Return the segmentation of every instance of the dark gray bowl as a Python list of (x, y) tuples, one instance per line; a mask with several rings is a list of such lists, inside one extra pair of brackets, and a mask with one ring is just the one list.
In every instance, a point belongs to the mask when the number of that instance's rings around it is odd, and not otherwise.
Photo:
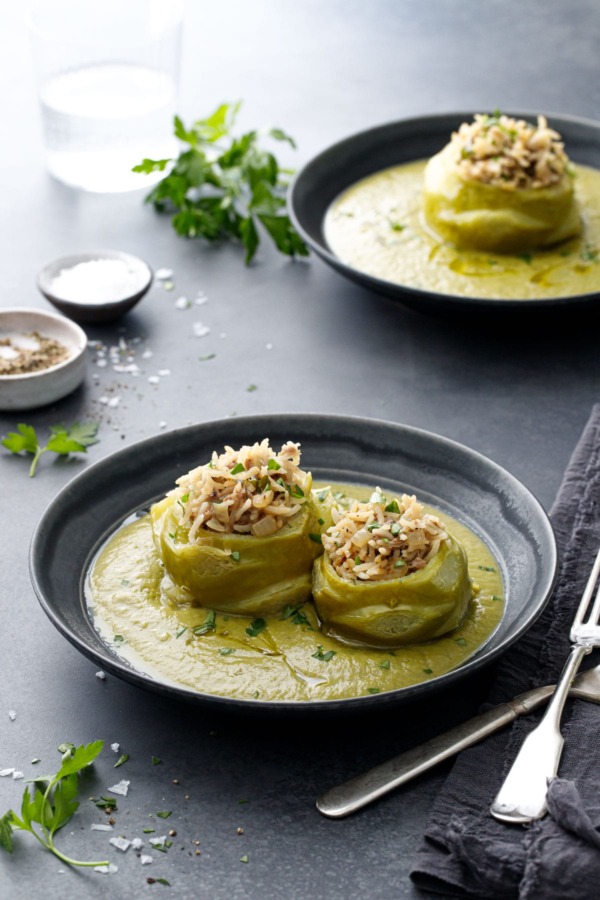
[[(529, 627), (543, 609), (553, 587), (557, 563), (555, 540), (549, 520), (536, 499), (519, 481), (495, 463), (460, 444), (422, 430), (371, 419), (311, 414), (272, 415), (222, 420), (188, 427), (145, 440), (96, 463), (68, 484), (45, 511), (34, 534), (30, 552), (30, 569), (34, 589), (46, 614), (64, 636), (99, 667), (134, 684), (168, 695), (236, 710), (282, 713), (342, 712), (378, 709), (420, 698), (473, 674), (495, 659)], [(261, 440), (266, 436), (277, 446), (292, 438), (302, 443), (302, 465), (320, 479), (349, 483), (378, 484), (384, 489), (413, 493), (468, 525), (485, 540), (500, 564), (506, 591), (506, 611), (500, 625), (484, 646), (458, 669), (421, 684), (384, 693), (342, 700), (309, 702), (242, 700), (219, 697), (171, 686), (136, 670), (113, 653), (99, 637), (88, 612), (84, 595), (84, 580), (93, 557), (104, 541), (127, 517), (165, 494), (178, 476), (211, 457), (211, 451)]]
[[(148, 291), (153, 281), (153, 272), (149, 265), (141, 259), (125, 252), (113, 250), (99, 250), (76, 253), (59, 258), (46, 265), (38, 275), (37, 284), (39, 290), (48, 301), (63, 314), (78, 322), (85, 323), (104, 323), (116, 320), (134, 307)], [(117, 260), (126, 263), (132, 275), (131, 288), (118, 296), (102, 302), (91, 302), (72, 300), (60, 295), (53, 286), (53, 282), (62, 270), (69, 269), (78, 264), (98, 260)]]
[[(355, 134), (329, 147), (308, 162), (297, 174), (291, 185), (288, 200), (291, 219), (308, 246), (327, 263), (348, 279), (421, 311), (445, 309), (494, 310), (527, 310), (597, 303), (599, 294), (591, 293), (568, 297), (532, 299), (490, 299), (438, 293), (404, 286), (364, 273), (341, 261), (330, 249), (324, 237), (323, 224), (328, 208), (338, 195), (360, 180), (376, 172), (398, 164), (431, 157), (447, 143), (451, 134), (461, 123), (473, 119), (473, 111), (429, 115), (390, 123)], [(548, 115), (549, 124), (561, 133), (570, 157), (574, 162), (600, 168), (600, 123), (570, 117)], [(529, 111), (506, 111), (509, 115), (534, 121), (537, 113)]]

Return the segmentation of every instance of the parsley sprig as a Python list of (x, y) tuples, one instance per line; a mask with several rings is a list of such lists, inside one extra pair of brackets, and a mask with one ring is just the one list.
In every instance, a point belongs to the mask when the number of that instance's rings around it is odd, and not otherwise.
[[(101, 865), (108, 865), (108, 861), (81, 861), (73, 859), (59, 851), (54, 842), (54, 836), (57, 831), (67, 824), (80, 805), (76, 798), (78, 790), (78, 773), (92, 763), (100, 753), (104, 745), (104, 741), (96, 741), (76, 748), (69, 744), (63, 755), (61, 765), (56, 774), (36, 778), (31, 787), (25, 787), (21, 806), (20, 817), (11, 809), (0, 818), (0, 845), (9, 853), (13, 852), (13, 830), (20, 830), (29, 832), (47, 849), (65, 863), (74, 866), (94, 867)], [(34, 824), (40, 825), (40, 830), (34, 828)]]
[(294, 140), (280, 128), (274, 128), (262, 135), (254, 129), (236, 138), (231, 133), (241, 106), (240, 102), (232, 104), (221, 104), (207, 119), (198, 119), (188, 129), (177, 115), (174, 120), (174, 135), (187, 146), (176, 159), (144, 160), (132, 170), (140, 173), (169, 172), (145, 197), (159, 212), (172, 212), (172, 224), (177, 234), (189, 238), (203, 238), (211, 242), (227, 239), (239, 240), (244, 247), (246, 265), (253, 259), (260, 242), (260, 234), (266, 232), (281, 252), (291, 257), (308, 255), (308, 249), (294, 228), (285, 210), (285, 192), (290, 171), (280, 167), (274, 155), (259, 145), (263, 136), (295, 146)]
[(51, 436), (45, 445), (41, 445), (36, 430), (33, 426), (20, 423), (17, 427), (17, 432), (10, 432), (0, 443), (13, 454), (24, 452), (34, 455), (29, 472), (30, 477), (34, 477), (38, 462), (43, 453), (50, 452), (60, 455), (67, 455), (75, 452), (79, 453), (87, 451), (87, 447), (98, 442), (96, 435), (99, 427), (99, 423), (80, 423), (76, 422), (69, 428), (63, 425), (50, 426)]

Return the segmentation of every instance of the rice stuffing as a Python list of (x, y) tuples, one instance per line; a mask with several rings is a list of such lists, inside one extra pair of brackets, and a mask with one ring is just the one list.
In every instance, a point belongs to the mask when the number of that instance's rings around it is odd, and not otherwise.
[(274, 534), (300, 511), (311, 488), (312, 476), (300, 469), (300, 444), (287, 441), (276, 454), (270, 446), (268, 438), (251, 446), (243, 446), (237, 451), (227, 445), (222, 453), (213, 452), (210, 462), (194, 469), (177, 480), (178, 487), (169, 493), (175, 497), (181, 509), (180, 525), (189, 528), (188, 542), (198, 541), (200, 529), (221, 533), (247, 534), (262, 537)]
[(322, 542), (333, 567), (338, 575), (349, 582), (364, 581), (382, 581), (404, 576), (424, 568), (444, 544), (450, 545), (450, 539), (445, 526), (436, 515), (426, 513), (422, 504), (417, 501), (416, 497), (405, 494), (388, 502), (381, 489), (377, 487), (368, 502), (353, 501), (347, 510), (333, 508), (333, 524), (322, 536)]
[(500, 114), (488, 115), (476, 114), (472, 123), (463, 123), (451, 137), (451, 144), (457, 151), (456, 165), (463, 178), (501, 187), (510, 190), (525, 188), (546, 188), (561, 182), (565, 174), (570, 172), (569, 163), (561, 137), (556, 131), (550, 128), (544, 116), (538, 116), (536, 125)]

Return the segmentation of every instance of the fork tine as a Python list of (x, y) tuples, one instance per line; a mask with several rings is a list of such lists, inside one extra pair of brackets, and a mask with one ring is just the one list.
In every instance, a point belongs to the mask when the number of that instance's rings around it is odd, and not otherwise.
[[(582, 623), (585, 615), (588, 609), (593, 592), (600, 573), (600, 548), (599, 550), (580, 602), (571, 630), (571, 639), (573, 639), (573, 633)], [(591, 623), (596, 623), (600, 617), (600, 588), (596, 597), (589, 621)]]

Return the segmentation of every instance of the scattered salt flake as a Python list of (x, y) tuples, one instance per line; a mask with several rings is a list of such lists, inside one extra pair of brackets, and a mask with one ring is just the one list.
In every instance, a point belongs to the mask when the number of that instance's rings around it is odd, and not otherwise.
[(7, 768), (0, 770), (0, 777), (6, 777), (11, 775), (15, 772), (15, 768), (11, 768)]
[(62, 869), (58, 869), (58, 874), (65, 874), (65, 871), (67, 870)]
[(15, 710), (9, 710), (8, 715), (10, 720), (13, 721), (16, 719), (17, 714)]
[(120, 749), (120, 744), (116, 742), (110, 745), (111, 749), (114, 753), (118, 753)]
[(96, 362), (96, 366), (100, 368), (105, 368), (108, 364), (107, 360), (103, 358), (99, 358)]
[(106, 674), (101, 670), (100, 670), (95, 673), (96, 678), (100, 680), (105, 680), (106, 678)]
[(150, 844), (154, 847), (162, 847), (165, 843), (167, 839), (165, 834), (164, 836), (149, 839)]
[(162, 369), (158, 370), (158, 375), (162, 377), (164, 376), (168, 376), (171, 374), (171, 370), (167, 368)]
[(160, 378), (157, 376), (149, 376), (147, 380), (151, 384), (157, 384), (160, 382)]
[(118, 870), (118, 866), (112, 863), (107, 865), (102, 865), (94, 867), (94, 871), (98, 872), (102, 874), (115, 874)]
[(200, 337), (207, 336), (210, 332), (210, 328), (201, 322), (194, 322), (193, 325), (193, 331), (195, 336)]
[(11, 774), (14, 780), (23, 779), (25, 774), (21, 771), (15, 771)]
[(144, 843), (141, 838), (137, 837), (131, 841), (131, 845), (134, 850), (138, 850), (142, 848), (144, 844)]
[(109, 403), (109, 399), (106, 395), (102, 395), (102, 396), (98, 398), (98, 402), (103, 405), (108, 405)]
[(127, 851), (131, 845), (131, 841), (128, 840), (122, 837), (114, 837), (109, 839), (110, 844), (118, 849), (123, 852)]
[(175, 304), (174, 304), (176, 308), (181, 310), (190, 308), (192, 305), (191, 301), (185, 296), (182, 296), (176, 299)]
[(98, 823), (92, 823), (89, 829), (93, 831), (110, 832), (113, 830), (113, 826), (109, 824)]
[(109, 408), (115, 408), (119, 405), (120, 401), (120, 397), (116, 396), (114, 396), (108, 400), (108, 404), (107, 404)]
[(108, 789), (111, 793), (116, 794), (122, 796), (127, 796), (130, 783), (130, 780), (122, 780)]
[(165, 421), (161, 421), (159, 424), (159, 428), (161, 429), (165, 429), (167, 426), (167, 422)]
[(195, 299), (195, 304), (201, 306), (199, 305), (203, 305), (208, 302), (208, 297), (205, 295), (198, 295)]
[(169, 268), (163, 267), (156, 270), (154, 274), (157, 280), (162, 281), (172, 278), (173, 274), (173, 270)]
[(269, 342), (265, 346), (267, 350), (272, 350), (273, 348), (273, 344)]
[(153, 353), (150, 349), (146, 349), (142, 354), (142, 358), (145, 359), (151, 358), (153, 355)]
[(140, 861), (142, 865), (147, 865), (152, 863), (153, 861), (153, 857), (149, 855), (144, 855), (143, 853), (140, 857)]

